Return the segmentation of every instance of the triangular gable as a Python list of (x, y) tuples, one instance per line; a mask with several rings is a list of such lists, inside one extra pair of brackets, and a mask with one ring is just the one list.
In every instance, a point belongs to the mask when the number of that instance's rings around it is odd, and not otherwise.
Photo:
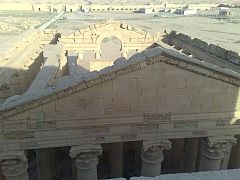
[[(114, 81), (118, 78), (125, 75), (130, 74), (136, 71), (142, 71), (146, 68), (160, 67), (159, 69), (166, 64), (177, 69), (182, 69), (186, 72), (194, 74), (199, 74), (198, 77), (207, 77), (214, 82), (221, 82), (226, 85), (233, 86), (237, 88), (240, 84), (240, 80), (239, 75), (236, 74), (209, 64), (197, 61), (182, 55), (176, 52), (174, 52), (157, 47), (157, 48), (147, 50), (142, 53), (137, 54), (128, 60), (124, 62), (120, 62), (110, 67), (108, 67), (96, 73), (93, 72), (94, 76), (90, 76), (83, 80), (79, 82), (71, 82), (72, 86), (62, 89), (56, 89), (50, 92), (46, 93), (44, 97), (40, 97), (32, 100), (29, 102), (24, 102), (13, 107), (2, 111), (1, 118), (3, 118), (41, 106), (45, 104), (59, 100), (71, 95), (88, 89), (97, 88), (102, 84), (106, 83), (110, 81)], [(178, 84), (179, 82), (171, 78)], [(170, 79), (168, 83), (173, 83)]]

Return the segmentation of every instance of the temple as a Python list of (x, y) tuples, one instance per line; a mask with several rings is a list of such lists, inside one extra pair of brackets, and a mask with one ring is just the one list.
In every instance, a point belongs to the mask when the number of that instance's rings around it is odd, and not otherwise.
[[(0, 157), (1, 165), (0, 180), (51, 180), (55, 179), (90, 180), (113, 178), (130, 178), (135, 176), (154, 177), (167, 173), (193, 172), (200, 171), (215, 171), (240, 168), (240, 98), (239, 94), (240, 78), (240, 57), (238, 53), (184, 34), (175, 31), (169, 32), (164, 31), (153, 34), (146, 31), (121, 22), (109, 19), (91, 25), (74, 32), (64, 32), (52, 29), (27, 31), (14, 47), (1, 54), (0, 69)], [(118, 46), (114, 48), (102, 46), (110, 39), (115, 40), (111, 46)], [(113, 58), (107, 55), (112, 53)]]

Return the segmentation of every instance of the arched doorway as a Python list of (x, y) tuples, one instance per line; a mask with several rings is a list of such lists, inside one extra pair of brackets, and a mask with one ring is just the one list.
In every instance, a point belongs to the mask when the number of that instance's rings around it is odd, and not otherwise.
[(100, 46), (101, 52), (101, 60), (106, 61), (113, 61), (120, 57), (121, 57), (122, 43), (117, 37), (113, 36), (112, 37), (104, 38), (101, 42)]

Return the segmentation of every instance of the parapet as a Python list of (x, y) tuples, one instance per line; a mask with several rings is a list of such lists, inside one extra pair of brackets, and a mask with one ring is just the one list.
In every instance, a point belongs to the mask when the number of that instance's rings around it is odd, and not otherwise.
[(235, 52), (231, 50), (227, 49), (224, 48), (214, 44), (210, 44), (200, 39), (196, 38), (192, 38), (192, 37), (185, 34), (179, 33), (175, 31), (172, 31), (168, 34), (167, 35), (166, 40), (168, 44), (172, 45), (181, 46), (181, 43), (187, 44), (192, 46), (196, 48), (206, 52), (217, 57), (222, 59), (233, 64), (240, 66), (240, 56), (238, 52)]

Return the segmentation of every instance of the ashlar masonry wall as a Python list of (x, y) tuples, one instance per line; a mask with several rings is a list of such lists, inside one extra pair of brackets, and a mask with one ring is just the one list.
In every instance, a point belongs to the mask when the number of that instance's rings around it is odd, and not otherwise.
[[(206, 136), (214, 135), (207, 128), (219, 129), (219, 131), (211, 131), (220, 134), (234, 134), (237, 130), (231, 130), (221, 131), (221, 128), (232, 127), (231, 122), (236, 121), (239, 116), (240, 105), (239, 86), (208, 77), (207, 74), (213, 74), (212, 70), (196, 67), (194, 72), (177, 67), (173, 63), (159, 62), (149, 65), (142, 63), (141, 69), (132, 71), (117, 77), (104, 83), (81, 90), (37, 107), (6, 118), (2, 119), (1, 138), (1, 142), (28, 138), (28, 143), (21, 141), (17, 145), (23, 148), (29, 148), (33, 146), (37, 148), (49, 146), (70, 145), (75, 143), (94, 142), (113, 142), (135, 140), (142, 140), (148, 137), (150, 132), (152, 138), (155, 131), (160, 137), (162, 132), (169, 131), (166, 138), (176, 138)], [(67, 140), (56, 140), (60, 138)], [(91, 84), (85, 85), (82, 86), (91, 86)], [(184, 135), (183, 130), (186, 131)], [(91, 138), (96, 135), (97, 137)]]

